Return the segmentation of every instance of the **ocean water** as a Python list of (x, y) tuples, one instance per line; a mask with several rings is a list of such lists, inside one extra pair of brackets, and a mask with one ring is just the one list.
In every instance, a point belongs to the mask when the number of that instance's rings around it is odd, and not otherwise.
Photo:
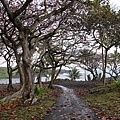
[[(67, 79), (65, 78), (70, 79), (68, 74), (66, 73), (62, 73), (64, 74), (60, 74), (57, 78), (63, 79)], [(2, 78), (4, 79), (0, 79), (0, 84), (8, 84), (9, 82), (10, 81), (6, 78)], [(13, 79), (13, 84), (20, 83), (20, 79), (18, 78), (13, 78), (12, 81)], [(84, 81), (84, 77), (82, 76), (78, 79), (76, 80), (78, 81)], [(42, 77), (42, 82), (45, 82), (46, 80), (46, 77)], [(37, 76), (35, 79), (35, 82), (37, 82)], [(50, 81), (50, 77), (49, 79), (47, 81)]]
[[(76, 81), (85, 81), (85, 75), (87, 80), (87, 75), (91, 73), (89, 72), (84, 70), (80, 70), (81, 75), (79, 79), (76, 79)], [(68, 73), (64, 73), (62, 74), (58, 74), (60, 75), (56, 78), (64, 79), (68, 78), (66, 79), (70, 79), (69, 76), (69, 74)], [(5, 78), (6, 79), (0, 79), (0, 84), (8, 84), (9, 82), (9, 80)], [(13, 78), (12, 81), (13, 79), (13, 84), (20, 83), (20, 79), (18, 78)], [(42, 77), (42, 82), (45, 82), (46, 80), (46, 77)], [(37, 82), (37, 76), (35, 79), (35, 82)], [(50, 81), (50, 77), (48, 80), (47, 78), (47, 81)], [(109, 77), (109, 75), (106, 75), (106, 77)], [(91, 74), (91, 78), (92, 80), (92, 76)]]

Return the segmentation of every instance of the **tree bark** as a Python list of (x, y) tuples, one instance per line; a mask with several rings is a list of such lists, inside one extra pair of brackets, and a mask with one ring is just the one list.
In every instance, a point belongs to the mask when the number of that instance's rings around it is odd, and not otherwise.
[(52, 69), (52, 73), (51, 80), (49, 84), (48, 88), (53, 89), (53, 84), (55, 77), (56, 68), (54, 66)]
[(18, 55), (16, 50), (13, 52), (15, 52), (16, 60), (17, 65), (19, 74), (20, 76), (20, 89), (24, 83), (25, 79), (24, 77), (23, 66), (20, 59), (21, 59), (20, 55)]
[(38, 79), (39, 87), (42, 88), (43, 88), (42, 83), (42, 69), (40, 69)]
[(25, 36), (23, 32), (21, 32), (21, 42), (23, 51), (22, 55), (22, 59), (24, 74), (25, 82), (25, 86), (23, 94), (23, 97), (32, 98), (34, 97), (34, 79), (33, 72), (31, 66), (31, 56), (27, 40), (27, 38), (25, 38)]
[(104, 65), (103, 74), (103, 78), (102, 76), (104, 86), (106, 86), (106, 72), (107, 60), (107, 51), (109, 50), (105, 49), (105, 56)]
[(59, 75), (59, 74), (61, 70), (62, 66), (61, 65), (57, 73), (58, 74), (56, 74), (54, 79), (56, 80), (58, 75)]
[(7, 61), (7, 69), (9, 77), (9, 83), (7, 87), (8, 92), (9, 91), (14, 90), (14, 87), (12, 85), (12, 69), (9, 63), (8, 62), (10, 61)]

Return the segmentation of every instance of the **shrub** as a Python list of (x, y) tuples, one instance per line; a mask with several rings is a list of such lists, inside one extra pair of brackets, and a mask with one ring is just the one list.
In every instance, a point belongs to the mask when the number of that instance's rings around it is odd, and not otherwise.
[(69, 71), (69, 78), (71, 78), (71, 80), (75, 81), (75, 80), (80, 78), (81, 75), (78, 69), (77, 70), (75, 66), (74, 68), (71, 68), (73, 69)]
[(120, 90), (120, 80), (116, 80), (115, 83), (115, 88), (118, 90)]
[(35, 96), (36, 94), (38, 96), (39, 95), (41, 91), (39, 85), (36, 85), (34, 89)]
[(68, 81), (69, 81), (69, 78), (66, 78), (63, 80)]
[(102, 77), (102, 73), (99, 73), (98, 78), (99, 81)]
[(91, 77), (89, 73), (87, 76), (88, 81), (92, 80), (91, 79)]
[(34, 92), (36, 96), (41, 96), (41, 97), (50, 92), (51, 91), (47, 88), (42, 88), (42, 89), (38, 86), (40, 85), (36, 85), (34, 89)]

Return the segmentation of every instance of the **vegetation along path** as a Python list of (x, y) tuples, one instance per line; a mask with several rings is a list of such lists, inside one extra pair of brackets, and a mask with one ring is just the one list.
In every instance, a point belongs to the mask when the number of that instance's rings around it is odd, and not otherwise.
[(63, 92), (60, 97), (59, 96), (57, 103), (52, 107), (52, 111), (50, 108), (47, 112), (47, 115), (42, 119), (45, 120), (99, 120), (98, 118), (93, 111), (91, 111), (85, 103), (74, 94), (73, 89), (69, 89), (60, 85), (55, 85), (58, 87), (62, 88)]

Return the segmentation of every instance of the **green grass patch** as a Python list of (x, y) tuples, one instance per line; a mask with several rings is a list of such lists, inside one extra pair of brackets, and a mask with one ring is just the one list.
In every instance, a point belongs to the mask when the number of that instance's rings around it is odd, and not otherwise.
[(51, 91), (46, 88), (45, 89), (41, 89), (41, 93), (40, 91), (41, 94), (39, 94), (40, 99), (34, 104), (32, 105), (26, 104), (28, 105), (23, 104), (23, 100), (12, 101), (12, 103), (6, 104), (1, 103), (0, 106), (0, 120), (8, 120), (12, 119), (17, 120), (27, 120), (40, 119), (45, 115), (47, 110), (56, 102), (56, 98), (52, 92), (53, 91)]
[(26, 119), (24, 120), (30, 119), (36, 117), (40, 119), (41, 118), (42, 118), (45, 113), (45, 110), (46, 112), (48, 108), (54, 104), (55, 100), (54, 98), (52, 99), (47, 100), (43, 102), (41, 103), (43, 104), (37, 104), (30, 106), (20, 108), (22, 107), (20, 107), (16, 109), (16, 117), (21, 120), (22, 119)]
[(42, 89), (38, 86), (40, 85), (35, 85), (34, 91), (36, 96), (38, 97), (42, 97), (46, 96), (46, 93), (47, 95), (50, 91), (50, 89), (46, 88), (42, 88)]
[(105, 87), (101, 86), (98, 87), (93, 89), (91, 93), (90, 94), (86, 94), (84, 97), (84, 98), (89, 104), (91, 108), (95, 111), (98, 116), (102, 118), (105, 117), (111, 119), (109, 118), (113, 118), (117, 119), (120, 118), (120, 94), (117, 90), (116, 92), (115, 85), (113, 84), (111, 85), (109, 85)]
[(0, 78), (8, 78), (7, 68), (5, 67), (0, 67)]
[[(8, 78), (7, 67), (0, 67), (0, 78)], [(16, 71), (13, 71), (13, 75), (14, 77), (17, 73), (18, 75), (18, 70), (14, 70)]]
[(0, 114), (0, 119), (5, 120), (13, 119), (22, 120), (22, 119), (25, 120), (31, 120), (31, 119), (36, 117), (38, 119), (42, 118), (45, 113), (45, 110), (46, 112), (48, 108), (52, 106), (55, 102), (55, 98), (53, 98), (48, 100), (47, 100), (43, 102), (41, 103), (43, 104), (38, 104), (26, 106), (19, 106), (15, 108), (14, 109), (14, 110), (7, 108), (6, 109), (1, 111)]
[(117, 90), (120, 91), (120, 80), (116, 80), (115, 83), (115, 85), (114, 85)]

